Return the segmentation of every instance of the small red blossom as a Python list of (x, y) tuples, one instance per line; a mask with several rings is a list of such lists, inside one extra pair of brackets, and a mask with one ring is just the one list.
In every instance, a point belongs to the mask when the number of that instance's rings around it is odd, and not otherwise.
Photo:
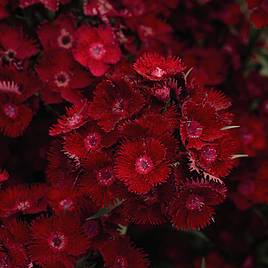
[(144, 99), (139, 90), (130, 84), (123, 81), (113, 83), (113, 81), (105, 80), (98, 85), (94, 92), (94, 96), (93, 100), (89, 105), (89, 116), (97, 121), (98, 125), (102, 128), (107, 132), (112, 130), (116, 125), (119, 122), (132, 116), (136, 113), (143, 107), (144, 103)]
[(59, 217), (54, 216), (50, 218), (43, 218), (35, 221), (32, 225), (31, 232), (32, 230), (32, 237), (31, 242), (29, 246), (29, 250), (33, 260), (37, 263), (41, 265), (55, 262), (63, 263), (65, 267), (72, 268), (76, 259), (87, 250), (89, 245), (88, 240), (83, 233), (79, 224), (79, 219), (73, 216), (66, 216), (68, 215)]
[(184, 68), (184, 67), (181, 62), (178, 58), (170, 57), (165, 58), (165, 57), (157, 54), (149, 53), (142, 56), (135, 62), (134, 67), (137, 73), (138, 73), (145, 78), (149, 80), (158, 81), (177, 75), (183, 72)]
[(95, 28), (88, 26), (84, 25), (77, 29), (75, 33), (75, 44), (73, 50), (73, 54), (75, 59), (82, 65), (89, 69), (94, 76), (101, 76), (109, 70), (109, 65), (117, 63), (121, 57), (121, 53), (120, 49), (117, 44), (111, 29), (103, 27)]
[(12, 27), (4, 24), (3, 23), (0, 27), (0, 44), (1, 48), (0, 50), (2, 61), (9, 63), (18, 60), (23, 60), (29, 58), (37, 53), (38, 51), (37, 47), (34, 41), (25, 36), (25, 34), (22, 28), (21, 27), (15, 28)]
[(132, 244), (128, 239), (124, 238), (119, 238), (119, 239), (108, 241), (101, 246), (100, 250), (102, 255), (105, 262), (105, 265), (110, 268), (118, 268), (116, 267), (124, 268), (122, 267), (135, 268), (135, 267), (144, 268), (149, 267), (149, 263), (147, 259), (146, 260), (146, 255), (139, 249), (135, 249), (132, 245)]
[(116, 174), (119, 180), (126, 184), (129, 190), (140, 194), (145, 193), (152, 189), (155, 186), (165, 181), (168, 176), (170, 171), (169, 164), (166, 158), (166, 154), (167, 154), (165, 146), (158, 140), (153, 138), (147, 138), (147, 139), (136, 141), (131, 141), (123, 143), (119, 149), (119, 152), (116, 161)]
[(46, 88), (43, 90), (47, 90), (47, 86), (53, 91), (59, 92), (64, 100), (65, 99), (71, 102), (78, 102), (82, 99), (78, 90), (87, 87), (91, 81), (89, 73), (88, 73), (83, 69), (73, 60), (72, 55), (65, 51), (61, 49), (55, 50), (49, 50), (45, 52), (42, 58), (36, 68), (36, 70), (41, 80), (46, 84)]
[(172, 222), (177, 229), (189, 230), (198, 228), (202, 228), (208, 224), (213, 220), (214, 212), (214, 206), (217, 205), (223, 201), (225, 197), (226, 188), (221, 184), (212, 183), (204, 181), (198, 182), (192, 181), (180, 184), (178, 195), (169, 205), (169, 213)]
[(17, 213), (22, 214), (26, 214), (37, 213), (46, 210), (46, 200), (45, 196), (46, 192), (46, 186), (39, 184), (41, 185), (34, 185), (30, 186), (20, 185), (14, 186), (2, 191), (0, 199), (1, 199), (0, 209), (0, 213), (2, 217), (8, 217)]
[(75, 23), (73, 18), (65, 15), (61, 15), (55, 20), (51, 23), (46, 23), (42, 24), (38, 30), (38, 36), (45, 50), (51, 49), (60, 48), (68, 50), (72, 49), (74, 41), (74, 34), (75, 30), (74, 23)]

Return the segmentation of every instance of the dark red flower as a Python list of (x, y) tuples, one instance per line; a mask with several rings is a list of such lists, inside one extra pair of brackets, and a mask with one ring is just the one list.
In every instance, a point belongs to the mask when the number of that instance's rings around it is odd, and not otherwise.
[(27, 253), (26, 245), (29, 237), (29, 232), (27, 226), (14, 220), (9, 220), (4, 222), (4, 225), (1, 226), (0, 235), (0, 265), (3, 267), (17, 267), (22, 268), (27, 267), (30, 263), (29, 257)]
[(59, 92), (61, 94), (62, 98), (74, 103), (76, 102), (80, 102), (81, 98), (79, 90), (88, 86), (91, 80), (90, 75), (75, 62), (72, 55), (62, 49), (56, 49), (54, 50), (48, 50), (44, 53), (42, 58), (36, 68), (36, 70), (41, 80), (46, 84), (46, 88), (43, 90), (48, 90), (48, 88), (53, 91)]
[(213, 220), (214, 210), (214, 206), (219, 204), (224, 200), (225, 196), (226, 189), (223, 184), (219, 184), (202, 181), (188, 181), (180, 185), (178, 195), (169, 205), (169, 214), (171, 218), (172, 223), (177, 229), (190, 230), (195, 229), (202, 228), (209, 224)]
[(118, 150), (118, 155), (116, 159), (116, 174), (119, 180), (126, 184), (129, 190), (141, 194), (146, 193), (150, 190), (155, 186), (165, 181), (166, 181), (170, 171), (169, 164), (166, 158), (167, 152), (166, 147), (158, 140), (154, 138), (146, 138), (141, 140), (135, 141), (127, 141), (122, 144)]
[(149, 80), (157, 81), (177, 75), (183, 72), (184, 68), (184, 67), (179, 59), (174, 57), (169, 57), (165, 58), (165, 57), (158, 54), (148, 53), (149, 54), (145, 54), (139, 58), (138, 59), (134, 64), (134, 68), (140, 75)]
[(105, 80), (98, 85), (94, 92), (94, 96), (93, 100), (89, 105), (89, 116), (97, 121), (98, 125), (102, 128), (107, 132), (112, 130), (119, 121), (129, 118), (139, 111), (143, 107), (144, 103), (144, 99), (138, 89), (128, 83), (122, 81), (115, 83)]
[(93, 28), (93, 27), (83, 25), (79, 28), (77, 30), (75, 34), (75, 43), (73, 51), (74, 56), (77, 61), (82, 65), (89, 69), (94, 76), (101, 76), (109, 69), (109, 65), (117, 63), (121, 57), (121, 53), (120, 49), (117, 44), (112, 31), (110, 28), (106, 27)]
[(49, 49), (60, 48), (69, 50), (73, 47), (74, 37), (74, 30), (75, 32), (74, 22), (75, 22), (73, 18), (65, 15), (61, 15), (51, 23), (46, 23), (42, 24), (38, 30), (38, 35), (41, 42), (45, 50)]
[(46, 191), (46, 185), (37, 185), (28, 186), (24, 185), (19, 185), (8, 188), (2, 191), (0, 198), (0, 213), (2, 217), (8, 217), (15, 214), (19, 213), (24, 214), (29, 214), (41, 212), (46, 210), (46, 197), (45, 199)]
[(64, 264), (66, 268), (70, 268), (74, 267), (74, 262), (81, 254), (85, 253), (89, 245), (88, 240), (83, 233), (79, 224), (79, 219), (74, 216), (66, 216), (68, 215), (59, 217), (54, 216), (50, 218), (45, 218), (37, 220), (32, 224), (32, 237), (31, 242), (29, 246), (29, 251), (32, 257), (32, 260), (41, 265), (48, 263), (58, 262)]
[(132, 243), (126, 238), (118, 238), (118, 239), (105, 242), (102, 246), (101, 245), (100, 251), (102, 255), (106, 266), (110, 268), (135, 268), (139, 267), (140, 268), (144, 268), (149, 267), (149, 263), (147, 259), (146, 260), (146, 255), (139, 249), (135, 249), (132, 245)]
[(104, 147), (108, 147), (115, 143), (117, 139), (116, 132), (105, 133), (99, 126), (97, 126), (95, 122), (89, 122), (84, 126), (77, 131), (74, 131), (64, 136), (64, 150), (67, 154), (71, 156), (80, 158), (84, 158), (92, 152), (99, 151)]
[(28, 58), (34, 55), (38, 52), (37, 46), (33, 40), (26, 37), (21, 27), (14, 28), (10, 26), (3, 24), (0, 27), (0, 47), (1, 47), (0, 51), (2, 58), (5, 62), (12, 62), (18, 60), (23, 60)]
[[(204, 144), (201, 148), (197, 149), (193, 149), (189, 150), (190, 169), (199, 172), (203, 173), (203, 175), (208, 177), (213, 180), (222, 181), (218, 178), (228, 175), (233, 167), (237, 164), (236, 155), (239, 154), (238, 147), (238, 143), (231, 135), (226, 135), (220, 139), (214, 141), (209, 143)], [(228, 146), (225, 145), (228, 144)]]
[(66, 108), (66, 114), (59, 118), (57, 123), (52, 126), (49, 132), (50, 136), (56, 136), (58, 135), (67, 133), (82, 126), (89, 120), (88, 117), (88, 104), (85, 100), (81, 100), (81, 102), (74, 105), (70, 108)]
[(114, 166), (113, 162), (112, 157), (102, 152), (92, 152), (83, 162), (83, 166), (85, 170), (83, 175), (80, 180), (80, 184), (82, 188), (85, 193), (89, 194), (93, 201), (99, 206), (104, 207), (113, 204), (118, 197), (120, 200), (120, 187), (116, 181), (117, 179), (115, 175)]

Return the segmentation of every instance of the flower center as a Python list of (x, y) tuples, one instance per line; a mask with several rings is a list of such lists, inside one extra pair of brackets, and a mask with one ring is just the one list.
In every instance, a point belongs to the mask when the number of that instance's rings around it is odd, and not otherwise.
[(78, 114), (74, 114), (73, 116), (67, 119), (68, 121), (68, 125), (71, 127), (73, 127), (79, 124), (80, 124), (81, 120), (82, 120), (82, 116)]
[(16, 105), (12, 104), (8, 103), (10, 104), (6, 104), (3, 106), (3, 110), (6, 116), (12, 119), (16, 119), (18, 115), (18, 107)]
[(203, 129), (201, 124), (195, 121), (190, 121), (189, 123), (188, 121), (187, 128), (187, 132), (189, 137), (192, 138), (198, 138), (202, 135)]
[(112, 184), (114, 181), (113, 171), (111, 167), (107, 167), (100, 169), (97, 173), (97, 179), (100, 184), (104, 186), (108, 186)]
[(161, 86), (163, 87), (156, 88), (154, 92), (155, 96), (164, 101), (167, 101), (169, 99), (170, 93), (170, 88), (166, 86)]
[(61, 31), (60, 35), (57, 40), (58, 41), (58, 45), (63, 48), (68, 49), (70, 49), (72, 46), (73, 40), (72, 35), (63, 28)]
[(151, 71), (151, 75), (155, 77), (160, 78), (165, 74), (165, 71), (159, 67), (157, 67)]
[(203, 199), (202, 197), (197, 195), (191, 194), (186, 201), (186, 208), (189, 210), (194, 211), (198, 211), (200, 212), (205, 205), (204, 201), (204, 197)]
[(147, 155), (143, 155), (145, 156), (139, 157), (136, 161), (135, 165), (136, 171), (140, 174), (141, 174), (145, 175), (152, 171), (152, 170), (154, 167), (152, 160)]
[(52, 235), (49, 241), (50, 246), (55, 249), (60, 250), (65, 246), (65, 236), (63, 234), (59, 233), (56, 233)]
[(103, 44), (99, 43), (94, 43), (90, 46), (89, 51), (91, 55), (94, 59), (99, 60), (103, 58), (106, 52), (105, 48), (104, 48)]
[(87, 151), (94, 150), (95, 150), (99, 147), (101, 140), (101, 138), (99, 134), (97, 133), (91, 133), (87, 135), (84, 140), (84, 144)]
[(62, 200), (61, 200), (59, 204), (62, 209), (65, 210), (71, 210), (73, 207), (73, 201), (70, 199), (64, 199)]
[(120, 114), (118, 113), (123, 113), (124, 111), (124, 101), (121, 97), (121, 99), (117, 99), (113, 104), (112, 107), (112, 111), (115, 113)]
[(217, 153), (216, 149), (209, 146), (206, 146), (202, 149), (201, 154), (202, 157), (205, 161), (210, 162), (214, 162), (217, 158)]
[(24, 211), (30, 207), (30, 203), (27, 201), (23, 201), (17, 204), (17, 210), (22, 211)]
[(62, 71), (60, 72), (59, 73), (55, 75), (55, 82), (58, 87), (67, 87), (70, 81), (70, 79), (69, 75), (65, 72)]
[(126, 258), (122, 256), (116, 256), (114, 263), (112, 267), (115, 268), (127, 268), (129, 267), (128, 262)]
[(16, 57), (16, 53), (17, 55), (16, 51), (15, 51), (12, 49), (8, 49), (5, 54), (5, 57), (8, 62), (9, 62), (15, 59)]

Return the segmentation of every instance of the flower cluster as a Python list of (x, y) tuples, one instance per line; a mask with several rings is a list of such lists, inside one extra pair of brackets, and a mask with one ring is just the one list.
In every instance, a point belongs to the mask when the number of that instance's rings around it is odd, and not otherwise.
[[(0, 7), (0, 143), (2, 152), (0, 156), (0, 267), (43, 268), (103, 267), (112, 268), (180, 267), (204, 267), (204, 254), (207, 268), (223, 267), (231, 268), (237, 267), (252, 268), (265, 261), (259, 257), (265, 250), (259, 229), (268, 227), (268, 223), (264, 216), (268, 200), (267, 133), (268, 95), (268, 59), (266, 31), (268, 8), (267, 1), (247, 0), (240, 5), (234, 1), (188, 0), (121, 0), (117, 1), (107, 0), (1, 0)], [(210, 243), (198, 252), (200, 241)], [(250, 248), (260, 243), (261, 247), (253, 254)], [(232, 250), (236, 257), (232, 259), (226, 249)], [(199, 231), (210, 227), (207, 236)], [(248, 232), (250, 239), (239, 235)], [(238, 243), (243, 243), (246, 247), (242, 250)]]

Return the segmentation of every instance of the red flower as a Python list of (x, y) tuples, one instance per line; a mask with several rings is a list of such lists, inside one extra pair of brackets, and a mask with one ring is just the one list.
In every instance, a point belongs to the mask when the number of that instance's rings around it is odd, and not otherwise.
[(64, 136), (64, 151), (69, 155), (75, 157), (81, 158), (85, 158), (89, 153), (101, 150), (104, 147), (108, 147), (115, 143), (117, 139), (116, 133), (106, 133), (101, 129), (93, 122), (90, 122), (83, 127), (78, 130), (79, 131), (74, 131)]
[(20, 6), (21, 8), (25, 8), (32, 5), (40, 3), (44, 5), (45, 7), (53, 12), (57, 11), (59, 7), (60, 4), (65, 4), (69, 2), (71, 0), (20, 0)]
[[(220, 181), (219, 177), (223, 177), (229, 174), (232, 168), (235, 166), (236, 162), (235, 157), (238, 153), (238, 142), (232, 137), (227, 135), (213, 142), (204, 144), (200, 149), (193, 149), (189, 150), (190, 159), (191, 163), (190, 166), (191, 170), (195, 170), (202, 173), (205, 177), (208, 176), (213, 180), (217, 180)], [(228, 146), (225, 145), (228, 144)]]
[(69, 182), (65, 183), (64, 185), (53, 185), (48, 191), (48, 202), (53, 209), (58, 215), (58, 213), (71, 212), (76, 212), (80, 211), (79, 200), (82, 196), (82, 194), (75, 185)]
[(134, 65), (134, 69), (142, 76), (146, 79), (156, 81), (162, 80), (179, 74), (184, 70), (184, 67), (179, 59), (172, 57), (168, 57), (166, 58), (158, 54), (155, 54), (149, 53), (142, 56), (136, 61)]
[(228, 126), (228, 122), (224, 121), (224, 117), (220, 116), (216, 109), (207, 103), (197, 102), (193, 99), (189, 98), (182, 106), (182, 116), (180, 126), (180, 133), (181, 139), (184, 144), (187, 148), (200, 148), (204, 143), (213, 141), (214, 140), (220, 138), (226, 134), (222, 129), (223, 127)]
[(126, 238), (118, 238), (118, 239), (105, 242), (102, 246), (101, 245), (100, 251), (103, 257), (106, 267), (113, 268), (121, 267), (136, 268), (144, 268), (149, 267), (149, 263), (147, 259), (146, 260), (146, 255), (139, 249), (135, 249), (132, 245), (132, 243)]
[(26, 248), (26, 244), (29, 237), (28, 229), (26, 225), (19, 223), (14, 220), (4, 221), (4, 225), (1, 226), (0, 235), (0, 267), (17, 267), (21, 268), (28, 267), (29, 262), (30, 263)]
[(144, 99), (138, 90), (131, 85), (121, 80), (120, 82), (114, 83), (105, 79), (103, 82), (98, 85), (94, 92), (94, 96), (93, 100), (89, 105), (89, 116), (97, 121), (98, 125), (102, 128), (107, 132), (112, 130), (119, 121), (129, 118), (139, 111), (143, 107), (144, 103)]
[(248, 7), (250, 12), (250, 20), (252, 21), (256, 28), (262, 28), (268, 25), (268, 16), (267, 18), (268, 12), (268, 4), (266, 0), (247, 0)]
[[(79, 102), (81, 99), (81, 97), (78, 90), (84, 88), (89, 85), (91, 80), (89, 74), (83, 69), (74, 61), (72, 56), (68, 53), (61, 49), (55, 50), (49, 50), (45, 52), (42, 58), (36, 68), (38, 74), (41, 80), (46, 83), (49, 88), (53, 91), (59, 92), (64, 99), (71, 102)], [(43, 90), (48, 90), (47, 87)]]
[(46, 202), (45, 198), (46, 192), (46, 186), (39, 184), (41, 185), (35, 185), (29, 186), (23, 185), (19, 185), (7, 188), (8, 189), (2, 191), (0, 198), (0, 213), (2, 217), (8, 217), (17, 213), (28, 214), (37, 213), (46, 210)]
[(118, 151), (118, 155), (116, 161), (116, 174), (119, 180), (126, 184), (129, 190), (140, 194), (145, 193), (152, 189), (155, 186), (165, 181), (168, 176), (170, 171), (169, 164), (166, 158), (167, 152), (165, 146), (158, 140), (154, 138), (147, 138), (137, 141), (127, 141), (122, 144)]
[(38, 35), (41, 42), (45, 50), (49, 49), (60, 48), (69, 50), (73, 47), (74, 37), (74, 33), (75, 29), (74, 24), (74, 19), (70, 17), (65, 15), (61, 15), (51, 23), (45, 23), (41, 25), (41, 26), (38, 30)]
[(114, 170), (114, 164), (112, 160), (112, 157), (102, 152), (92, 152), (88, 157), (88, 158), (83, 161), (83, 166), (85, 170), (84, 174), (80, 180), (80, 184), (83, 189), (85, 193), (89, 194), (93, 201), (99, 206), (104, 207), (113, 204), (118, 197), (120, 200), (120, 189), (118, 183), (116, 183), (116, 178)]
[(102, 76), (109, 68), (109, 64), (114, 64), (118, 62), (121, 57), (121, 53), (120, 49), (116, 43), (112, 30), (108, 28), (103, 27), (95, 28), (88, 26), (83, 25), (76, 31), (75, 38), (75, 45), (73, 51), (74, 56), (77, 61), (84, 66), (89, 69), (94, 76)]
[(81, 228), (79, 224), (79, 219), (73, 216), (65, 216), (57, 217), (55, 216), (50, 218), (45, 218), (37, 220), (32, 224), (32, 238), (31, 242), (29, 246), (29, 251), (34, 261), (39, 264), (42, 265), (55, 262), (64, 263), (64, 267), (69, 268), (74, 267), (74, 263), (77, 257), (86, 252), (88, 245), (88, 241), (86, 237), (82, 232)]
[(49, 132), (50, 136), (56, 136), (58, 135), (67, 133), (84, 125), (88, 120), (88, 113), (87, 115), (88, 109), (88, 104), (85, 100), (81, 100), (81, 102), (74, 105), (66, 110), (66, 114), (59, 118), (57, 123), (52, 126)]
[(177, 229), (190, 230), (194, 229), (203, 228), (213, 220), (214, 210), (214, 206), (219, 204), (224, 200), (225, 196), (226, 189), (223, 184), (210, 183), (205, 181), (197, 182), (193, 181), (189, 181), (181, 184), (179, 188), (178, 196), (169, 204), (169, 213), (172, 222)]
[(1, 46), (0, 52), (2, 56), (2, 60), (6, 62), (12, 62), (18, 60), (23, 60), (28, 58), (34, 55), (38, 52), (38, 50), (34, 41), (26, 37), (21, 27), (14, 28), (4, 24), (3, 23), (0, 27), (0, 48)]

